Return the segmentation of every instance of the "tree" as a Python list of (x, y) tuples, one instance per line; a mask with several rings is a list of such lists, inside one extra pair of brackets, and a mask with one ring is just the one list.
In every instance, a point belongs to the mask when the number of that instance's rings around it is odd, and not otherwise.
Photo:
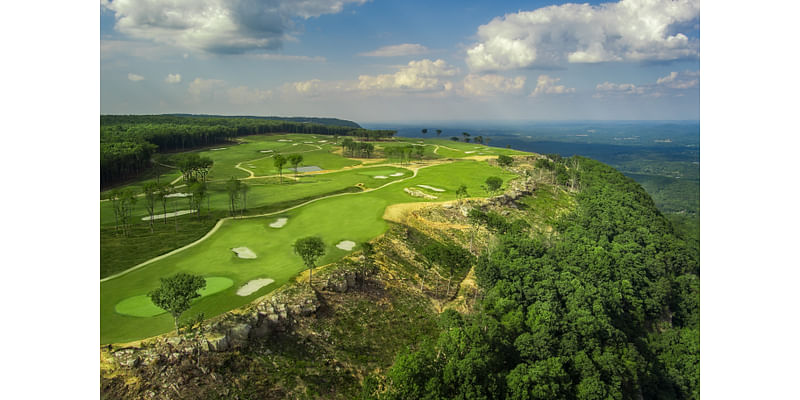
[(325, 254), (325, 245), (321, 238), (317, 236), (310, 236), (296, 240), (293, 245), (294, 253), (298, 255), (302, 258), (304, 263), (310, 272), (309, 277), (309, 285), (312, 287), (313, 268), (318, 258)]
[(200, 297), (198, 290), (205, 288), (207, 282), (202, 277), (186, 273), (180, 273), (168, 278), (161, 278), (161, 286), (148, 294), (152, 303), (168, 312), (173, 316), (177, 334), (179, 334), (179, 319), (181, 315), (191, 307), (191, 301), (196, 298)]
[(274, 158), (274, 166), (278, 169), (280, 180), (281, 185), (282, 183), (282, 172), (283, 168), (286, 164), (288, 161), (286, 158), (279, 154), (276, 154)]
[(426, 129), (422, 129), (421, 132), (424, 136), (428, 131), (427, 127)]
[(507, 155), (499, 155), (497, 159), (497, 163), (502, 166), (507, 166), (505, 167), (512, 165), (513, 161), (513, 158)]
[(469, 142), (470, 134), (467, 132), (462, 132), (462, 136), (464, 137), (464, 142)]
[(469, 196), (466, 185), (462, 184), (457, 188), (455, 195), (456, 194), (458, 201), (458, 203), (461, 204), (462, 200), (467, 197)]
[(170, 184), (161, 184), (158, 188), (158, 197), (162, 204), (163, 216), (165, 225), (167, 222), (167, 211), (166, 213), (168, 199), (169, 199), (168, 195), (172, 193), (174, 187)]
[(442, 132), (442, 130), (441, 129), (437, 129), (436, 132), (438, 138)]
[(304, 157), (300, 154), (292, 154), (288, 156), (288, 162), (293, 165), (293, 166), (295, 173), (295, 178), (297, 178), (298, 171), (298, 167), (302, 162)]
[(502, 179), (498, 177), (492, 176), (493, 177), (488, 177), (485, 182), (484, 189), (491, 194), (493, 194), (499, 190), (503, 183)]
[(242, 212), (243, 214), (246, 210), (246, 204), (247, 194), (250, 188), (246, 183), (240, 181), (240, 185), (239, 190), (242, 196), (243, 201), (243, 205)]
[(229, 211), (231, 215), (235, 215), (236, 210), (236, 206), (240, 192), (241, 182), (235, 178), (231, 177), (227, 183), (226, 188), (229, 198)]
[(154, 182), (150, 182), (144, 185), (143, 192), (145, 197), (146, 203), (146, 208), (150, 217), (149, 221), (151, 232), (152, 234), (154, 231), (154, 210), (156, 202), (158, 195), (159, 185)]
[(200, 213), (200, 209), (202, 204), (202, 200), (206, 198), (207, 194), (206, 184), (200, 181), (193, 183), (190, 187), (190, 191), (192, 195), (192, 199), (193, 207), (191, 208), (196, 208), (196, 216), (199, 220)]
[(457, 141), (455, 142), (459, 141), (459, 138), (455, 136), (453, 136), (449, 139), (452, 141)]

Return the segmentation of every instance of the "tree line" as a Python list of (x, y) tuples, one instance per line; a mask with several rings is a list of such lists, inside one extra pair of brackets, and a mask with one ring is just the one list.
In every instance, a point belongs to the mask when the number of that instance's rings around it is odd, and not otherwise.
[(101, 187), (111, 185), (135, 177), (152, 167), (151, 158), (157, 152), (181, 151), (197, 147), (213, 145), (229, 142), (232, 138), (246, 135), (276, 133), (300, 133), (343, 136), (348, 135), (368, 140), (379, 140), (393, 137), (396, 131), (390, 130), (377, 130), (355, 129), (349, 126), (337, 126), (279, 120), (272, 120), (249, 118), (232, 118), (153, 115), (100, 115), (100, 134), (101, 144), (100, 153)]

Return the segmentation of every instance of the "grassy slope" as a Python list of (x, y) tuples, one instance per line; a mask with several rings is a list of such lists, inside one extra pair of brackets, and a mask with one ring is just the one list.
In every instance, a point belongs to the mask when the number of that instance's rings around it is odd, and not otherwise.
[[(101, 343), (129, 341), (165, 332), (171, 329), (172, 323), (168, 315), (145, 318), (127, 317), (114, 312), (114, 304), (126, 298), (143, 294), (157, 286), (160, 277), (184, 271), (210, 276), (224, 276), (235, 280), (232, 288), (200, 300), (187, 316), (201, 312), (209, 317), (242, 305), (270, 291), (286, 282), (303, 269), (300, 259), (291, 252), (291, 245), (297, 238), (311, 234), (320, 235), (328, 246), (327, 253), (320, 261), (320, 265), (331, 262), (349, 253), (334, 247), (338, 241), (346, 239), (361, 242), (377, 236), (387, 228), (381, 217), (386, 206), (395, 203), (418, 201), (402, 191), (403, 187), (422, 183), (448, 190), (439, 194), (441, 200), (455, 199), (454, 189), (461, 183), (466, 184), (472, 196), (486, 196), (480, 186), (487, 177), (492, 175), (501, 176), (506, 180), (514, 176), (484, 162), (466, 161), (420, 169), (417, 178), (372, 192), (338, 197), (319, 201), (281, 215), (289, 218), (289, 222), (283, 229), (273, 229), (266, 226), (276, 218), (269, 217), (230, 221), (224, 224), (215, 235), (198, 245), (121, 277), (101, 284)], [(235, 296), (235, 290), (249, 280), (268, 276), (277, 282), (246, 297)], [(254, 250), (259, 257), (254, 260), (237, 259), (229, 249), (245, 245)]]

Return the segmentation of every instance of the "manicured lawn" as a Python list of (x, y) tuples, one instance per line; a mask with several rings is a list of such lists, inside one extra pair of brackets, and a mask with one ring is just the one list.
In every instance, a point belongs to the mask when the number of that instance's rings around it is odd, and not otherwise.
[[(462, 183), (466, 185), (471, 196), (486, 196), (481, 186), (488, 176), (499, 176), (506, 182), (514, 176), (484, 162), (462, 161), (419, 169), (417, 177), (370, 192), (347, 194), (314, 202), (279, 215), (226, 221), (214, 235), (197, 245), (120, 277), (101, 283), (101, 343), (124, 342), (160, 334), (173, 329), (173, 321), (167, 313), (146, 317), (137, 317), (120, 314), (116, 308), (122, 301), (144, 295), (159, 285), (159, 278), (184, 271), (207, 277), (229, 278), (233, 283), (231, 287), (199, 299), (184, 318), (189, 318), (201, 312), (208, 318), (243, 305), (281, 286), (304, 269), (299, 257), (292, 253), (291, 244), (300, 237), (318, 234), (327, 246), (326, 255), (319, 261), (320, 265), (334, 261), (349, 253), (334, 246), (342, 240), (351, 240), (359, 243), (375, 237), (385, 231), (387, 224), (382, 218), (386, 205), (426, 200), (410, 197), (402, 188), (423, 184), (447, 190), (437, 194), (440, 200), (454, 199), (457, 187)], [(368, 187), (377, 187), (397, 179), (407, 178), (410, 174), (407, 170), (385, 167), (378, 167), (368, 173), (375, 174), (379, 171), (385, 176), (398, 171), (407, 172), (404, 176), (378, 180), (362, 174), (368, 169), (361, 169), (303, 177), (300, 184), (280, 186), (265, 182), (263, 192), (254, 184), (248, 197), (248, 207), (298, 195), (307, 185), (311, 193), (322, 187), (332, 188), (363, 183)], [(252, 279), (270, 278), (276, 281), (248, 296), (237, 296), (235, 291)], [(230, 249), (245, 245), (257, 254), (257, 259), (240, 259)], [(211, 197), (212, 208), (225, 207), (227, 199), (220, 193), (217, 198)], [(288, 218), (288, 224), (278, 229), (268, 226), (279, 217)], [(315, 183), (302, 183), (306, 180), (316, 179)]]

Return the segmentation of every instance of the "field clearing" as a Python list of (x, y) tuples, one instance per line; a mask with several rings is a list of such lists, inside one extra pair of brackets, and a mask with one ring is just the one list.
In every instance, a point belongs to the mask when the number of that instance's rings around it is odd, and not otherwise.
[[(101, 343), (128, 342), (173, 330), (173, 321), (167, 313), (150, 317), (134, 317), (117, 313), (114, 308), (122, 300), (147, 293), (158, 285), (159, 278), (181, 272), (187, 272), (209, 277), (221, 277), (230, 279), (234, 282), (231, 287), (198, 300), (184, 318), (189, 318), (201, 312), (208, 318), (245, 304), (281, 286), (305, 269), (299, 257), (294, 254), (290, 245), (298, 238), (310, 235), (319, 235), (326, 244), (326, 254), (319, 262), (320, 266), (334, 261), (351, 252), (336, 248), (336, 244), (348, 240), (358, 243), (372, 239), (387, 230), (387, 223), (382, 216), (387, 206), (393, 204), (425, 201), (408, 195), (402, 188), (423, 184), (445, 189), (438, 201), (455, 200), (455, 191), (460, 184), (466, 184), (470, 195), (476, 197), (489, 195), (480, 187), (488, 176), (499, 176), (506, 182), (515, 175), (484, 163), (470, 160), (419, 168), (416, 178), (409, 178), (410, 172), (397, 179), (407, 178), (403, 182), (387, 185), (391, 180), (364, 179), (365, 168), (327, 174), (312, 175), (316, 179), (328, 178), (332, 184), (341, 185), (341, 180), (355, 177), (371, 187), (386, 186), (374, 191), (344, 195), (320, 200), (289, 211), (276, 213), (270, 216), (225, 221), (217, 232), (199, 244), (121, 276), (101, 283)], [(239, 296), (235, 292), (252, 279), (274, 279), (274, 283), (260, 289), (247, 296)], [(255, 259), (240, 259), (230, 249), (246, 246), (259, 256)], [(286, 225), (279, 229), (268, 227), (279, 217), (288, 218)], [(382, 166), (374, 169), (384, 172), (404, 172), (403, 169)], [(250, 193), (256, 193), (255, 184)]]

